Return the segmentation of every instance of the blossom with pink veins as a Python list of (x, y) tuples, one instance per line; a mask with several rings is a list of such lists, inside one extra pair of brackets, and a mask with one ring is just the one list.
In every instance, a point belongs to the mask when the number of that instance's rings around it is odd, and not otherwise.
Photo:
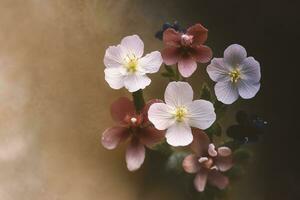
[(122, 142), (129, 140), (129, 144), (126, 150), (126, 159), (127, 167), (129, 171), (134, 171), (140, 168), (144, 161), (145, 157), (145, 146), (151, 148), (155, 144), (161, 141), (164, 137), (163, 132), (158, 130), (154, 128), (152, 124), (149, 122), (147, 114), (149, 106), (153, 103), (160, 100), (151, 100), (148, 102), (140, 113), (136, 113), (134, 105), (132, 101), (125, 97), (122, 97), (117, 100), (111, 105), (111, 114), (113, 119), (117, 122), (116, 126), (107, 129), (103, 132), (102, 139), (102, 144), (105, 148), (110, 150), (114, 149)]
[(192, 75), (195, 71), (197, 67), (197, 62), (201, 63), (205, 63), (209, 62), (212, 57), (212, 50), (207, 46), (203, 45), (207, 39), (208, 35), (208, 30), (200, 24), (195, 24), (187, 29), (186, 33), (179, 32), (172, 28), (169, 28), (163, 32), (163, 40), (165, 47), (162, 52), (162, 56), (165, 64), (172, 65), (178, 63), (178, 69), (180, 73), (183, 77), (188, 77)]
[(197, 191), (203, 192), (207, 183), (220, 189), (225, 189), (229, 183), (229, 178), (225, 176), (221, 173), (230, 169), (233, 165), (232, 152), (230, 148), (226, 147), (222, 147), (216, 148), (214, 144), (210, 143), (208, 136), (202, 131), (198, 129), (194, 129), (194, 140), (191, 147), (194, 153), (189, 155), (185, 157), (182, 164), (184, 169), (187, 173), (196, 174), (194, 181), (194, 185)]

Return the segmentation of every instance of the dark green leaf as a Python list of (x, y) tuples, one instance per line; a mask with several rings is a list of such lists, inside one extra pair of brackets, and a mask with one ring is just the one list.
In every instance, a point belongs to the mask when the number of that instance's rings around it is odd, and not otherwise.
[(251, 157), (252, 156), (250, 151), (246, 149), (239, 149), (235, 151), (233, 155), (233, 156), (235, 163), (244, 163), (248, 161)]
[(202, 99), (210, 101), (213, 101), (213, 97), (210, 89), (206, 83), (203, 83), (201, 90), (200, 97)]
[(212, 126), (205, 130), (205, 134), (206, 132), (209, 136), (213, 136), (213, 135), (217, 136), (221, 136), (222, 134), (222, 129), (219, 123), (218, 122), (214, 122)]

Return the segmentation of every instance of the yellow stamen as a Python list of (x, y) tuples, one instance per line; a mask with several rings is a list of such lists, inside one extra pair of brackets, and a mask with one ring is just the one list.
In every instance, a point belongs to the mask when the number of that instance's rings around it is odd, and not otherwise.
[(127, 71), (131, 73), (133, 73), (137, 71), (138, 62), (137, 59), (130, 59), (129, 62), (128, 61), (126, 68), (127, 66)]
[(183, 121), (187, 114), (187, 109), (185, 107), (181, 106), (182, 107), (177, 107), (175, 111), (175, 114), (174, 115), (176, 119), (176, 121), (181, 122)]
[(231, 82), (236, 83), (240, 78), (240, 74), (241, 76), (240, 71), (239, 69), (234, 69), (230, 72), (229, 73), (229, 74)]

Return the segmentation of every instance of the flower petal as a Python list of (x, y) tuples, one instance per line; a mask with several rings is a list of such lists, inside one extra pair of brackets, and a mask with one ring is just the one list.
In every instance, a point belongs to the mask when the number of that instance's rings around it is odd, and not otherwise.
[(259, 62), (258, 62), (252, 57), (247, 57), (243, 62), (240, 67), (241, 69), (241, 79), (250, 82), (255, 83), (259, 82), (261, 77), (260, 66)]
[(148, 112), (151, 105), (155, 103), (163, 103), (163, 101), (159, 99), (152, 99), (148, 101), (144, 107), (142, 111), (143, 117), (143, 119), (144, 123), (148, 123), (149, 119), (148, 118)]
[(176, 123), (169, 127), (166, 133), (166, 135), (167, 143), (174, 147), (179, 146), (186, 146), (190, 144), (193, 140), (193, 134), (192, 136), (191, 128), (186, 124), (182, 122), (183, 123)]
[(204, 191), (205, 187), (207, 182), (208, 174), (206, 170), (200, 170), (198, 174), (196, 176), (194, 180), (194, 185), (197, 191), (202, 192)]
[(116, 121), (118, 122), (122, 122), (125, 118), (128, 115), (133, 116), (135, 112), (135, 110), (133, 102), (126, 97), (120, 97), (120, 98), (116, 100), (116, 101), (112, 103), (110, 109), (112, 118)]
[(215, 146), (212, 142), (211, 144), (209, 144), (208, 153), (211, 157), (215, 157), (219, 154), (218, 153), (215, 148)]
[(162, 54), (163, 60), (166, 65), (172, 65), (177, 63), (180, 57), (180, 49), (177, 47), (167, 47), (162, 50)]
[(224, 61), (231, 66), (235, 66), (240, 65), (247, 56), (247, 52), (246, 52), (245, 48), (240, 45), (237, 44), (233, 44), (226, 48), (226, 50), (224, 52)]
[(244, 80), (240, 80), (237, 85), (238, 88), (238, 92), (241, 97), (245, 99), (249, 99), (254, 97), (256, 95), (260, 88), (260, 84), (259, 82), (257, 83), (253, 83), (249, 81)]
[(216, 150), (218, 151), (218, 155), (223, 156), (221, 157), (226, 157), (231, 155), (232, 153), (231, 149), (227, 147), (220, 147)]
[(236, 85), (232, 84), (232, 82), (228, 81), (223, 81), (225, 82), (220, 82), (216, 83), (215, 88), (214, 86), (216, 96), (218, 100), (225, 104), (231, 104), (238, 99), (239, 96), (238, 91)]
[(159, 71), (160, 67), (161, 66), (163, 61), (162, 58), (161, 53), (158, 51), (154, 51), (139, 59), (139, 63), (138, 63), (140, 68), (146, 73), (155, 73)]
[(184, 59), (180, 59), (178, 62), (178, 69), (180, 73), (183, 77), (187, 77), (186, 78), (191, 76), (195, 71), (197, 69), (197, 65), (196, 61), (195, 61), (191, 58), (186, 58)]
[(127, 50), (127, 54), (131, 55), (129, 56), (134, 56), (138, 58), (142, 57), (144, 50), (144, 44), (143, 42), (138, 35), (131, 35), (133, 36), (128, 36), (123, 38), (121, 42), (121, 46), (125, 49)]
[(193, 44), (197, 45), (202, 44), (207, 40), (208, 34), (208, 30), (200, 24), (199, 23), (192, 26), (187, 29), (187, 33), (188, 35), (192, 35), (194, 36), (193, 39)]
[(142, 144), (146, 145), (146, 146), (151, 148), (154, 145), (160, 142), (161, 142), (164, 137), (164, 132), (156, 129), (154, 127), (150, 126), (149, 126), (145, 128), (144, 128), (139, 131), (138, 136), (139, 137)]
[(195, 127), (204, 130), (208, 128), (213, 124), (216, 119), (216, 115), (215, 113), (213, 104), (211, 102), (204, 100), (198, 100), (194, 101), (187, 106), (188, 110), (188, 117), (187, 115), (189, 125), (193, 127)]
[(123, 64), (123, 60), (126, 55), (123, 48), (119, 45), (117, 46), (111, 46), (106, 50), (104, 58), (104, 65), (107, 67), (121, 67)]
[(150, 85), (151, 81), (151, 79), (145, 75), (132, 74), (125, 77), (124, 82), (125, 87), (130, 91), (128, 92), (134, 92), (140, 89), (144, 89), (146, 86)]
[(145, 149), (144, 145), (139, 142), (138, 139), (134, 138), (133, 137), (129, 145), (126, 150), (126, 159), (127, 167), (129, 171), (134, 171), (140, 168), (140, 167), (143, 163), (145, 158)]
[(233, 164), (233, 159), (231, 155), (227, 156), (224, 156), (218, 155), (215, 161), (215, 163), (218, 169), (222, 172), (228, 171), (228, 170), (232, 168)]
[(163, 40), (164, 44), (168, 46), (172, 46), (176, 47), (180, 46), (181, 38), (181, 34), (173, 29), (174, 28), (168, 28), (168, 29), (164, 31), (163, 36)]
[(183, 161), (182, 165), (184, 170), (188, 173), (195, 173), (199, 171), (200, 169), (199, 160), (198, 162), (198, 157), (194, 154), (189, 154), (191, 155), (186, 156)]
[(192, 49), (191, 54), (192, 52), (192, 57), (198, 62), (202, 63), (206, 63), (210, 61), (212, 57), (212, 51), (208, 46), (202, 45), (195, 45), (197, 46), (193, 46)]
[(217, 187), (217, 188), (221, 189), (221, 190), (226, 188), (229, 183), (229, 179), (225, 176), (220, 173), (220, 172), (216, 170), (212, 170), (209, 172), (208, 179), (209, 183), (212, 185)]
[(116, 148), (118, 144), (122, 141), (126, 140), (127, 139), (129, 135), (129, 131), (128, 128), (122, 127), (114, 127), (106, 129), (104, 132), (103, 132), (101, 141), (103, 146), (107, 149), (111, 150), (112, 149)]
[(105, 79), (111, 88), (115, 89), (119, 89), (123, 87), (124, 87), (124, 77), (125, 77), (122, 72), (122, 67), (117, 68), (113, 67), (115, 68), (106, 68), (104, 71), (105, 75)]
[(216, 82), (229, 81), (230, 81), (229, 71), (230, 73), (230, 71), (226, 64), (224, 62), (223, 58), (213, 58), (211, 62), (207, 67), (207, 72), (212, 80)]
[(148, 117), (150, 121), (154, 125), (156, 129), (160, 130), (164, 130), (168, 128), (173, 124), (174, 124), (175, 120), (172, 114), (172, 110), (173, 111), (171, 107), (163, 103), (155, 103), (151, 105), (148, 112)]
[(193, 98), (193, 91), (191, 86), (186, 82), (176, 82), (174, 81), (169, 83), (166, 89), (164, 96), (166, 104), (174, 107), (181, 106), (191, 103)]
[(203, 130), (199, 129), (193, 129), (193, 141), (190, 146), (193, 151), (200, 157), (207, 154), (208, 147), (210, 143), (210, 140), (206, 133)]

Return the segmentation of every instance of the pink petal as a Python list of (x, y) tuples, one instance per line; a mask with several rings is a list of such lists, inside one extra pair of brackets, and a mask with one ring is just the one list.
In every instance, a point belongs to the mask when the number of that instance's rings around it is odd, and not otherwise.
[(198, 45), (198, 44), (202, 44), (207, 40), (208, 34), (208, 30), (205, 28), (200, 24), (195, 24), (195, 25), (190, 27), (189, 29), (188, 27), (187, 33), (188, 35), (192, 35), (194, 36), (193, 39), (193, 44)]
[(177, 47), (167, 47), (163, 49), (161, 53), (163, 60), (166, 65), (172, 65), (177, 63), (180, 57), (180, 49)]
[(150, 148), (154, 145), (162, 141), (163, 138), (164, 140), (164, 131), (161, 131), (156, 129), (152, 126), (147, 126), (149, 127), (144, 128), (139, 131), (138, 136), (140, 140), (140, 142)]
[(206, 185), (208, 174), (206, 170), (200, 170), (198, 174), (196, 176), (194, 180), (194, 185), (197, 191), (202, 192), (204, 191)]
[(163, 36), (163, 41), (165, 45), (170, 46), (178, 47), (180, 46), (181, 38), (181, 34), (173, 29), (174, 28), (168, 28), (168, 29), (164, 31)]
[(212, 144), (209, 144), (208, 150), (208, 154), (212, 157), (216, 157), (218, 154), (216, 150), (215, 149), (215, 145), (211, 143)]
[(218, 155), (215, 160), (215, 163), (218, 169), (223, 172), (227, 171), (232, 168), (233, 164), (233, 159), (231, 155), (229, 156), (224, 157), (219, 155)]
[(182, 76), (187, 78), (188, 77), (192, 75), (195, 71), (197, 67), (197, 65), (196, 61), (195, 61), (191, 58), (183, 58), (185, 59), (180, 59), (178, 63), (178, 67), (179, 71)]
[(208, 179), (209, 183), (214, 186), (215, 186), (220, 189), (221, 189), (221, 190), (226, 188), (229, 183), (229, 181), (228, 177), (227, 177), (223, 175), (218, 171), (216, 170), (212, 170), (209, 172)]
[(200, 166), (198, 161), (198, 157), (194, 154), (189, 154), (191, 155), (186, 156), (183, 161), (182, 165), (184, 169), (187, 173), (195, 173), (199, 171), (200, 170)]
[(140, 168), (144, 161), (145, 157), (145, 148), (143, 144), (141, 144), (137, 138), (133, 137), (129, 145), (126, 150), (126, 159), (127, 167), (129, 171), (134, 171)]
[(135, 109), (132, 101), (130, 100), (126, 97), (121, 97), (111, 104), (111, 114), (113, 119), (118, 122), (123, 122), (123, 121), (127, 115), (134, 115), (135, 111)]
[(227, 157), (225, 156), (230, 156), (232, 153), (231, 149), (227, 147), (219, 147), (218, 150), (217, 149), (219, 155), (222, 156)]
[(111, 150), (112, 149), (116, 148), (118, 144), (122, 141), (123, 141), (127, 139), (129, 135), (129, 131), (127, 128), (123, 127), (114, 127), (106, 129), (104, 132), (103, 132), (101, 141), (103, 146), (107, 149)]
[(143, 115), (144, 122), (148, 123), (147, 122), (149, 121), (148, 116), (148, 111), (150, 107), (153, 103), (163, 103), (163, 101), (159, 99), (152, 99), (148, 101), (144, 107), (142, 111)]
[(210, 61), (212, 57), (212, 53), (213, 54), (211, 49), (207, 46), (203, 45), (196, 45), (198, 46), (193, 46), (191, 52), (194, 59), (198, 62), (202, 63), (206, 63)]
[(191, 148), (199, 157), (205, 155), (207, 152), (208, 146), (210, 142), (210, 141), (206, 133), (199, 129), (193, 129), (193, 137), (194, 139), (190, 146)]

